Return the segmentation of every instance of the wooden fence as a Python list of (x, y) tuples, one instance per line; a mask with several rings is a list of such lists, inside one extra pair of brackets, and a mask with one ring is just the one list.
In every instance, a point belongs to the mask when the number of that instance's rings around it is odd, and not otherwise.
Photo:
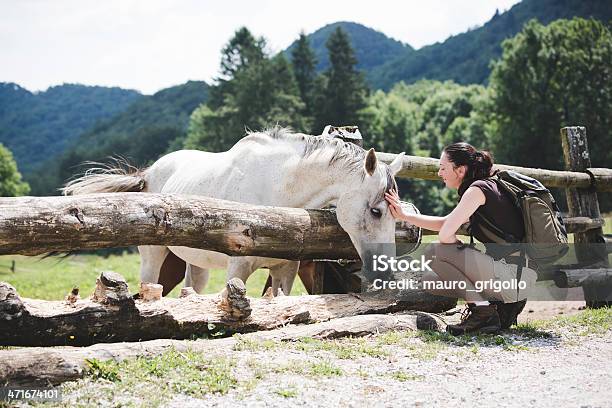
[[(124, 193), (82, 197), (25, 197), (0, 199), (0, 254), (17, 253), (27, 254), (144, 244), (191, 246), (210, 249), (233, 255), (255, 255), (293, 259), (328, 259), (355, 258), (356, 254), (347, 236), (339, 227), (332, 212), (253, 206), (202, 197), (183, 202), (180, 197), (166, 196), (141, 193)], [(603, 234), (603, 220), (600, 213), (597, 192), (612, 191), (612, 169), (591, 167), (585, 127), (567, 127), (560, 130), (566, 171), (558, 171), (501, 165), (495, 168), (513, 170), (538, 179), (546, 186), (566, 189), (569, 212), (565, 220), (569, 232), (574, 234), (574, 242), (595, 246), (598, 250), (581, 246), (576, 247), (578, 262), (589, 267), (578, 269), (566, 266), (544, 272), (561, 285), (582, 285), (588, 301), (602, 299), (602, 282), (608, 282), (611, 272), (608, 257), (612, 243), (612, 238)], [(403, 169), (397, 177), (437, 179), (438, 159), (406, 156)], [(397, 232), (397, 239), (406, 242), (414, 242), (419, 236), (415, 229), (405, 228)], [(324, 292), (323, 269), (315, 274), (313, 293)], [(383, 162), (391, 162), (396, 155), (387, 153), (377, 153)]]

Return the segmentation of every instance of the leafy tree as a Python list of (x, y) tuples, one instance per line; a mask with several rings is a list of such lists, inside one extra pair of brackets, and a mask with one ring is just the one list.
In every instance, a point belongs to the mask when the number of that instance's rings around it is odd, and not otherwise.
[(370, 97), (367, 108), (363, 112), (363, 123), (361, 130), (367, 140), (367, 144), (379, 151), (390, 152), (399, 152), (403, 151), (409, 154), (414, 154), (414, 141), (419, 125), (419, 106), (413, 102), (406, 99), (394, 92), (387, 94), (382, 91), (378, 91)]
[(357, 61), (347, 35), (339, 26), (329, 38), (326, 44), (329, 53), (330, 67), (324, 74), (326, 81), (319, 81), (316, 98), (317, 113), (315, 113), (314, 132), (322, 131), (325, 125), (329, 124), (342, 125), (357, 125), (361, 124), (360, 115), (360, 110), (366, 107), (366, 99), (368, 92), (363, 76), (355, 67)]
[(13, 158), (12, 153), (1, 144), (0, 145), (0, 196), (5, 197), (19, 196), (28, 194), (30, 190), (29, 185), (21, 180), (21, 175), (18, 170), (15, 160)]
[(557, 169), (563, 166), (559, 129), (565, 126), (586, 125), (593, 166), (608, 166), (612, 161), (612, 94), (612, 34), (609, 27), (597, 21), (575, 18), (571, 20), (557, 20), (546, 27), (535, 21), (529, 21), (519, 34), (503, 43), (503, 56), (494, 66), (490, 81), (493, 93), (496, 122), (495, 150), (502, 161), (517, 165)]
[[(489, 144), (489, 123), (491, 119), (489, 93), (484, 87), (477, 85), (463, 86), (449, 81), (443, 82), (423, 80), (409, 86), (401, 82), (388, 93), (378, 91), (369, 98), (367, 108), (362, 111), (364, 122), (361, 129), (365, 136), (367, 144), (386, 152), (402, 152), (423, 156), (438, 157), (443, 146), (461, 140), (471, 143), (480, 148), (487, 148)], [(456, 193), (447, 189), (440, 183), (429, 181), (400, 179), (398, 183), (402, 196), (426, 213), (445, 214), (456, 205)]]

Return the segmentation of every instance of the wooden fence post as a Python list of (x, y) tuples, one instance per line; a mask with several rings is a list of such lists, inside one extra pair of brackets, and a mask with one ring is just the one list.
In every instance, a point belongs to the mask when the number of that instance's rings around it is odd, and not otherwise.
[[(561, 131), (561, 139), (566, 170), (578, 172), (584, 172), (591, 167), (591, 162), (588, 147), (585, 127), (563, 127)], [(577, 261), (582, 265), (589, 267), (609, 268), (609, 262), (605, 245), (601, 245), (604, 239), (602, 227), (587, 230), (587, 231), (574, 233), (574, 239)], [(596, 189), (592, 186), (587, 188), (570, 188), (566, 189), (569, 217), (588, 217), (594, 219), (600, 219), (601, 217)], [(610, 302), (612, 295), (612, 281), (606, 284), (590, 285), (586, 283), (583, 287), (586, 302), (588, 307), (598, 307)]]

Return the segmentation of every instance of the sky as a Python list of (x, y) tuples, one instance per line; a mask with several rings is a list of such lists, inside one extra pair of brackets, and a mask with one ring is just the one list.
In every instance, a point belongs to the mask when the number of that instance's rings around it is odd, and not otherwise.
[(350, 0), (310, 0), (306, 1), (276, 0), (239, 1), (219, 0), (0, 0), (0, 82), (14, 82), (32, 91), (38, 91), (64, 83), (110, 86), (134, 89), (146, 94), (191, 80), (204, 80), (210, 83), (218, 73), (221, 50), (239, 27), (245, 26), (255, 35), (265, 37), (271, 54), (283, 50), (297, 38), (300, 32), (311, 33), (327, 24), (339, 21), (350, 21), (360, 23), (416, 48), (442, 41), (451, 36), (483, 24), (493, 16), (496, 9), (502, 12), (520, 1), (514, 0)]

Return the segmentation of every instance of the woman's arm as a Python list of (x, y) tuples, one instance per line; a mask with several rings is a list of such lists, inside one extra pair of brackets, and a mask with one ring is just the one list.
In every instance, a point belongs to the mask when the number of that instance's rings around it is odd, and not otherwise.
[(389, 204), (389, 209), (393, 217), (399, 220), (406, 221), (415, 226), (433, 231), (440, 231), (447, 217), (433, 216), (418, 214), (405, 214), (401, 207), (399, 196), (395, 190), (391, 190), (390, 193), (385, 193), (386, 200)]
[(439, 241), (442, 243), (453, 243), (457, 241), (456, 234), (461, 225), (468, 221), (470, 216), (474, 213), (479, 206), (484, 204), (486, 200), (483, 192), (478, 187), (469, 187), (462, 197), (458, 205), (451, 213), (444, 217), (423, 215), (421, 214), (405, 214), (402, 210), (397, 192), (393, 190), (385, 195), (386, 199), (389, 204), (389, 209), (394, 218), (406, 221), (418, 227), (434, 231), (439, 231)]
[(481, 189), (474, 187), (469, 187), (463, 195), (457, 207), (448, 215), (446, 217), (439, 234), (439, 241), (442, 243), (453, 243), (458, 241), (456, 234), (461, 225), (468, 221), (470, 216), (482, 205), (485, 204), (486, 200), (485, 196)]

